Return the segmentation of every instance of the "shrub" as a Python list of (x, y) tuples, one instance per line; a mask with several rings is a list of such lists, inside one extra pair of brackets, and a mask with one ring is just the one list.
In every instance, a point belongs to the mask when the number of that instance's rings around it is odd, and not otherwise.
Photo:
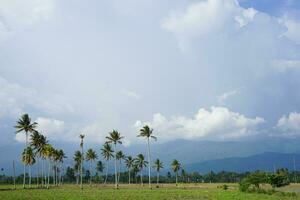
[(223, 186), (222, 184), (222, 189), (225, 190), (227, 190), (229, 188), (228, 185), (224, 184)]

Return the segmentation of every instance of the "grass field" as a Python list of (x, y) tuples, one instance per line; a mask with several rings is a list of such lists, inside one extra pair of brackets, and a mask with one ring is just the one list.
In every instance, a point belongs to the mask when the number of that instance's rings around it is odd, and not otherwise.
[[(18, 186), (17, 190), (11, 190), (12, 186), (4, 185), (0, 186), (0, 200), (15, 200), (19, 199), (34, 200), (38, 199), (47, 200), (51, 199), (52, 200), (62, 199), (67, 200), (87, 199), (116, 200), (154, 200), (158, 199), (163, 200), (192, 200), (196, 199), (225, 200), (277, 200), (300, 199), (300, 195), (293, 196), (285, 195), (278, 193), (272, 195), (262, 194), (243, 193), (238, 191), (236, 184), (229, 184), (229, 190), (224, 190), (217, 187), (223, 184), (185, 184), (176, 188), (175, 185), (161, 185), (160, 188), (156, 188), (151, 190), (147, 188), (147, 184), (143, 187), (136, 185), (121, 185), (119, 190), (113, 189), (113, 185), (105, 186), (91, 186), (86, 185), (82, 191), (78, 186), (72, 185), (66, 185), (58, 187), (54, 187), (48, 190), (44, 189), (21, 189), (21, 186)], [(300, 185), (292, 185), (281, 190), (288, 191), (300, 190)]]

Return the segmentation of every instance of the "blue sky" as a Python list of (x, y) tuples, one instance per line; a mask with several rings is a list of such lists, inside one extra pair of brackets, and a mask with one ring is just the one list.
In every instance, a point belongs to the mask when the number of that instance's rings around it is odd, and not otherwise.
[(39, 128), (52, 142), (77, 142), (79, 133), (84, 132), (87, 136), (87, 142), (99, 144), (103, 142), (105, 136), (111, 129), (117, 129), (126, 137), (125, 145), (141, 142), (135, 137), (141, 125), (148, 124), (153, 127), (161, 143), (175, 139), (228, 141), (235, 140), (258, 139), (268, 137), (290, 138), (300, 136), (300, 52), (300, 3), (295, 0), (242, 0), (238, 2), (234, 0), (146, 1), (135, 0), (71, 1), (45, 0), (40, 1), (2, 0), (0, 6), (0, 129), (3, 134), (0, 145), (23, 143), (24, 139), (22, 134), (14, 136), (12, 126), (21, 114), (27, 112), (39, 123)]

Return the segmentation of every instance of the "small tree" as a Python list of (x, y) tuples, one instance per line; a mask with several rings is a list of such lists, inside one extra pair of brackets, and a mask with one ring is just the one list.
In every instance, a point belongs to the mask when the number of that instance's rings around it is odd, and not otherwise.
[(268, 183), (274, 188), (278, 187), (282, 187), (290, 184), (288, 177), (288, 170), (286, 169), (278, 169), (275, 174), (269, 174), (268, 177)]

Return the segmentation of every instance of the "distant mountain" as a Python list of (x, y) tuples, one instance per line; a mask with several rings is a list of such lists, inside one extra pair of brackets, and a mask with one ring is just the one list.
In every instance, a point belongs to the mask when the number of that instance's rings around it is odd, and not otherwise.
[(188, 171), (192, 172), (196, 171), (202, 173), (206, 173), (211, 170), (215, 172), (226, 171), (241, 172), (261, 170), (266, 171), (272, 171), (279, 168), (287, 168), (290, 170), (294, 170), (294, 158), (295, 162), (296, 170), (300, 170), (300, 154), (277, 153), (273, 152), (264, 153), (247, 157), (233, 157), (229, 158), (212, 160), (193, 164), (189, 164), (183, 167)]
[[(199, 141), (177, 140), (164, 143), (153, 142), (151, 146), (152, 156), (153, 160), (157, 158), (161, 159), (164, 163), (166, 167), (170, 164), (173, 159), (178, 159), (184, 166), (188, 166), (190, 164), (219, 159), (238, 157), (246, 157), (267, 152), (290, 153), (300, 153), (300, 140), (268, 138), (269, 139), (264, 139), (248, 141), (225, 142), (205, 141)], [(5, 169), (6, 174), (12, 174), (12, 162), (13, 160), (17, 161), (17, 173), (22, 173), (22, 165), (20, 161), (20, 154), (25, 145), (21, 143), (15, 143), (11, 145), (4, 145), (0, 146), (0, 167)], [(59, 143), (55, 142), (54, 147), (64, 149), (68, 158), (64, 161), (66, 166), (73, 166), (73, 161), (72, 159), (74, 151), (79, 149), (79, 144), (69, 143)], [(134, 156), (140, 153), (146, 154), (146, 142), (141, 144), (135, 144), (128, 147), (121, 147), (125, 154)], [(97, 145), (93, 145), (85, 146), (85, 149), (92, 148), (100, 155), (101, 144)]]

